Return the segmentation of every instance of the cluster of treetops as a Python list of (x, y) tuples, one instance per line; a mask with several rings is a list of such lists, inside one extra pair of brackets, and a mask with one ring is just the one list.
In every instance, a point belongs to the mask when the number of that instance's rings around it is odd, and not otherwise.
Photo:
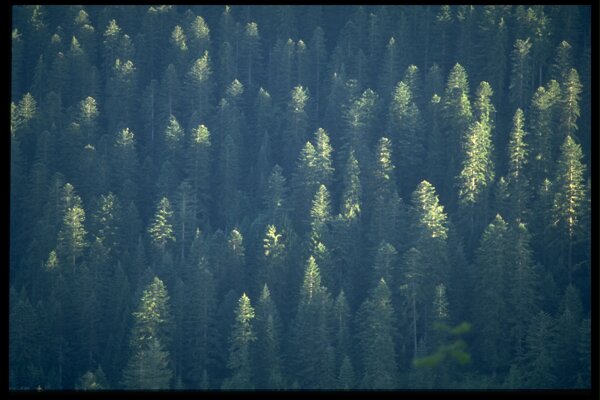
[(590, 7), (577, 6), (16, 6), (12, 10), (9, 386), (14, 389), (298, 389), (569, 388), (590, 386), (590, 178)]

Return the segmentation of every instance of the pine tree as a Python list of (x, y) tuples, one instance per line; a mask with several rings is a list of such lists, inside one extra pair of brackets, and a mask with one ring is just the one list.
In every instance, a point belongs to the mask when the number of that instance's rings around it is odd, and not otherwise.
[(10, 290), (9, 331), (9, 364), (11, 372), (9, 376), (9, 387), (12, 389), (28, 389), (32, 390), (37, 385), (42, 384), (41, 355), (42, 345), (41, 338), (42, 330), (35, 307), (30, 302), (26, 293), (23, 289), (19, 295), (12, 286)]
[(277, 390), (284, 388), (284, 380), (280, 355), (280, 341), (281, 329), (279, 317), (275, 304), (271, 298), (268, 286), (264, 284), (256, 309), (255, 329), (257, 338), (253, 350), (255, 370), (255, 385), (257, 389)]
[(344, 187), (341, 201), (340, 210), (343, 217), (348, 220), (353, 220), (361, 215), (361, 203), (362, 191), (360, 177), (360, 167), (353, 151), (351, 151), (346, 162), (343, 180)]
[(546, 312), (541, 311), (534, 316), (530, 323), (526, 340), (525, 367), (525, 387), (533, 389), (548, 389), (554, 387), (557, 377), (555, 353), (556, 339), (556, 332), (555, 323), (552, 317)]
[(176, 241), (173, 232), (172, 218), (173, 212), (169, 200), (164, 196), (158, 203), (157, 206), (153, 221), (148, 230), (154, 244), (164, 253), (167, 243)]
[(282, 224), (289, 212), (288, 199), (288, 189), (286, 179), (280, 166), (275, 164), (267, 181), (266, 189), (263, 196), (263, 203), (264, 211), (268, 219), (278, 224)]
[(559, 306), (559, 313), (556, 318), (556, 335), (557, 333), (556, 357), (560, 362), (563, 373), (557, 376), (557, 386), (564, 387), (575, 387), (577, 379), (578, 369), (579, 363), (577, 349), (580, 340), (579, 331), (583, 314), (581, 300), (581, 293), (575, 286), (568, 285)]
[(196, 265), (191, 266), (188, 275), (185, 275), (185, 294), (184, 311), (185, 317), (180, 328), (184, 336), (183, 341), (185, 350), (182, 356), (183, 370), (183, 381), (190, 389), (200, 389), (207, 369), (210, 370), (215, 364), (215, 347), (218, 333), (216, 329), (216, 307), (215, 284), (213, 275), (208, 269), (207, 260), (202, 256)]
[[(445, 180), (455, 178), (460, 170), (461, 157), (462, 153), (461, 138), (466, 134), (473, 119), (471, 104), (469, 98), (469, 84), (466, 70), (457, 62), (449, 73), (442, 100), (443, 131), (447, 137), (446, 147), (449, 154)], [(443, 188), (442, 192), (449, 193), (451, 188)]]
[(520, 39), (516, 39), (513, 50), (511, 53), (511, 70), (509, 88), (510, 96), (510, 100), (514, 107), (523, 109), (527, 108), (527, 100), (530, 98), (532, 90), (532, 69), (531, 50), (532, 44), (528, 38), (524, 40)]
[(172, 320), (169, 301), (170, 297), (164, 284), (156, 275), (145, 288), (139, 301), (137, 311), (133, 312), (134, 322), (131, 333), (131, 338), (130, 347), (134, 350), (138, 350), (148, 346), (150, 341), (155, 338), (159, 340), (161, 345), (168, 346), (172, 329)]
[(565, 77), (562, 89), (563, 96), (561, 100), (560, 109), (560, 128), (561, 136), (574, 136), (577, 129), (578, 131), (577, 120), (580, 115), (580, 107), (579, 102), (581, 98), (582, 88), (577, 70), (573, 68), (571, 68)]
[(332, 161), (331, 154), (333, 150), (330, 144), (329, 136), (323, 128), (319, 128), (314, 134), (315, 152), (316, 157), (315, 164), (316, 180), (326, 186), (331, 186), (334, 171)]
[(513, 119), (513, 127), (510, 134), (510, 139), (508, 147), (509, 157), (509, 190), (511, 202), (510, 213), (509, 215), (513, 215), (517, 223), (525, 219), (527, 215), (529, 199), (531, 195), (529, 185), (529, 180), (526, 174), (526, 166), (528, 159), (528, 147), (526, 139), (527, 134), (524, 130), (525, 121), (524, 120), (524, 114), (521, 109), (517, 109)]
[(508, 360), (508, 355), (504, 350), (508, 344), (502, 321), (506, 321), (508, 315), (507, 300), (507, 283), (508, 275), (512, 265), (508, 254), (509, 248), (509, 230), (507, 225), (500, 215), (497, 215), (493, 222), (489, 224), (482, 236), (479, 247), (476, 252), (475, 271), (476, 290), (477, 302), (473, 304), (473, 318), (477, 322), (474, 328), (480, 332), (478, 346), (482, 359), (482, 363), (489, 371), (496, 372), (505, 367)]
[(400, 55), (398, 45), (396, 39), (392, 36), (389, 40), (386, 46), (383, 62), (380, 73), (381, 73), (379, 81), (379, 92), (386, 101), (392, 96), (390, 91), (398, 81), (401, 73), (399, 62)]
[(120, 247), (122, 245), (121, 219), (123, 216), (119, 198), (110, 192), (106, 195), (101, 195), (99, 199), (97, 210), (92, 217), (95, 236), (100, 240), (103, 246), (107, 249), (111, 256), (116, 258), (120, 253)]
[(285, 120), (286, 121), (284, 130), (285, 135), (282, 139), (281, 144), (283, 152), (279, 161), (285, 170), (291, 171), (291, 162), (301, 150), (302, 143), (305, 142), (307, 136), (308, 120), (306, 109), (309, 98), (308, 89), (301, 86), (296, 86), (290, 91)]
[(479, 119), (471, 124), (463, 137), (463, 154), (462, 169), (458, 176), (459, 192), (458, 190), (459, 204), (467, 228), (466, 241), (467, 248), (472, 248), (475, 238), (479, 236), (487, 218), (487, 212), (489, 200), (490, 187), (495, 177), (494, 164), (492, 156), (493, 152), (492, 136), (494, 107), (489, 100), (493, 93), (492, 89), (487, 82), (481, 82), (476, 93), (476, 111)]
[(238, 305), (235, 311), (235, 320), (230, 338), (229, 358), (227, 364), (228, 369), (232, 372), (231, 378), (225, 380), (223, 384), (223, 389), (253, 389), (254, 385), (253, 381), (254, 377), (254, 367), (251, 361), (251, 343), (256, 340), (252, 321), (255, 317), (255, 312), (247, 295), (244, 292), (238, 301)]
[(169, 364), (169, 352), (164, 350), (163, 346), (158, 338), (152, 337), (143, 349), (139, 349), (129, 361), (126, 368), (123, 373), (123, 385), (126, 390), (167, 390), (171, 388), (171, 382), (173, 374)]
[(530, 244), (530, 236), (524, 223), (520, 223), (510, 233), (511, 239), (512, 255), (513, 261), (508, 276), (508, 303), (512, 311), (509, 316), (509, 322), (511, 326), (511, 335), (515, 360), (519, 359), (523, 356), (528, 325), (538, 310), (540, 297), (538, 282), (538, 274), (536, 266), (534, 264), (533, 254)]
[(372, 270), (373, 284), (377, 285), (382, 278), (387, 282), (394, 287), (394, 278), (396, 275), (396, 259), (398, 254), (395, 248), (390, 244), (384, 241), (382, 241), (377, 249)]
[(137, 311), (133, 312), (134, 322), (130, 338), (130, 348), (132, 356), (123, 372), (123, 385), (128, 389), (148, 389), (153, 390), (170, 388), (172, 374), (168, 345), (171, 339), (172, 323), (169, 301), (169, 296), (163, 283), (157, 276), (152, 281), (142, 293)]
[(397, 164), (399, 176), (405, 177), (401, 182), (402, 192), (406, 193), (408, 189), (413, 187), (418, 181), (418, 175), (412, 179), (408, 179), (412, 172), (422, 169), (422, 162), (425, 153), (420, 112), (415, 102), (411, 86), (403, 81), (398, 83), (393, 92), (388, 117), (388, 131), (392, 139), (396, 146), (395, 153), (398, 160)]
[(191, 180), (192, 189), (197, 202), (197, 216), (199, 223), (204, 224), (208, 222), (211, 198), (210, 189), (211, 142), (211, 134), (208, 128), (204, 124), (199, 124), (196, 128), (192, 129), (190, 137), (190, 143), (187, 148), (187, 173)]
[(392, 389), (397, 387), (398, 383), (396, 357), (394, 339), (394, 332), (395, 318), (389, 290), (385, 280), (381, 279), (378, 284), (371, 293), (368, 299), (364, 302), (359, 311), (358, 318), (361, 327), (360, 340), (362, 352), (363, 368), (363, 374), (361, 386), (366, 389)]
[(554, 144), (558, 135), (556, 124), (554, 122), (555, 117), (560, 98), (561, 90), (557, 81), (553, 80), (548, 83), (546, 87), (539, 87), (532, 96), (529, 114), (531, 141), (531, 147), (530, 158), (532, 185), (537, 188), (542, 183), (544, 179), (550, 176), (553, 167), (554, 155)]
[(208, 50), (204, 50), (203, 54), (199, 52), (195, 54), (201, 54), (203, 55), (194, 61), (186, 74), (184, 84), (187, 94), (187, 101), (189, 101), (189, 109), (194, 111), (189, 116), (190, 122), (195, 124), (199, 123), (203, 123), (210, 117), (212, 108), (210, 101), (214, 85), (212, 78), (213, 74), (212, 67), (212, 62)]
[(301, 288), (297, 314), (293, 323), (293, 351), (296, 360), (294, 364), (296, 373), (295, 374), (302, 388), (309, 389), (326, 389), (327, 367), (327, 350), (331, 342), (329, 325), (330, 317), (331, 299), (327, 290), (321, 283), (320, 271), (314, 257), (310, 256), (306, 264), (303, 283)]
[(572, 281), (572, 274), (573, 270), (572, 261), (572, 251), (576, 235), (576, 231), (580, 228), (580, 224), (585, 193), (584, 179), (585, 165), (580, 161), (583, 157), (582, 153), (581, 146), (575, 142), (571, 136), (567, 136), (561, 148), (561, 154), (556, 169), (556, 176), (554, 182), (555, 187), (554, 192), (554, 201), (552, 206), (553, 224), (558, 230), (558, 234), (562, 243), (562, 255), (567, 259), (562, 262), (566, 262), (568, 281)]
[(197, 225), (196, 217), (197, 213), (196, 209), (197, 205), (195, 194), (189, 181), (184, 180), (179, 186), (174, 199), (174, 224), (173, 228), (176, 236), (176, 241), (180, 247), (180, 260), (183, 261), (186, 255), (186, 251), (193, 238), (193, 232), (195, 232)]
[(84, 250), (87, 246), (86, 236), (87, 232), (84, 225), (85, 217), (85, 212), (80, 205), (75, 205), (66, 209), (63, 220), (62, 225), (58, 234), (57, 243), (58, 258), (70, 264), (75, 269), (77, 260), (83, 255)]

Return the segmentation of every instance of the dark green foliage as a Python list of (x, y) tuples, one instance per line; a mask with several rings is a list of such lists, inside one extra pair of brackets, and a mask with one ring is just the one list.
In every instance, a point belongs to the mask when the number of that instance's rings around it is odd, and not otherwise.
[(591, 383), (591, 293), (592, 163), (592, 48), (590, 6), (513, 5), (317, 6), (214, 5), (72, 6), (16, 5), (10, 9), (11, 31), (9, 306), (9, 390), (78, 390), (361, 389), (452, 389), (589, 388)]
[(396, 361), (395, 345), (393, 340), (395, 319), (393, 306), (391, 302), (389, 289), (384, 279), (381, 279), (370, 295), (358, 312), (360, 328), (360, 340), (362, 352), (363, 373), (360, 386), (365, 389), (391, 389), (396, 388), (398, 371)]

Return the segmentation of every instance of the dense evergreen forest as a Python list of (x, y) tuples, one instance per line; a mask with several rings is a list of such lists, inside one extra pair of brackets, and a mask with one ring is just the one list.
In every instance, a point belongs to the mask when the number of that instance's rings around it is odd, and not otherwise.
[(29, 6), (12, 7), (9, 383), (11, 389), (188, 389), (388, 389), (589, 388), (591, 356), (590, 166), (591, 156), (591, 9), (585, 6)]

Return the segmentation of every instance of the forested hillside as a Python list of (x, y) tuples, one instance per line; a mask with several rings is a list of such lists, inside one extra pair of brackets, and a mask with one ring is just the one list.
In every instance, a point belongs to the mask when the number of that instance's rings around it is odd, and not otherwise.
[(591, 160), (591, 9), (584, 6), (179, 6), (13, 6), (12, 11), (10, 246), (9, 388), (16, 389), (187, 389), (385, 389), (590, 388), (591, 350), (590, 164)]

